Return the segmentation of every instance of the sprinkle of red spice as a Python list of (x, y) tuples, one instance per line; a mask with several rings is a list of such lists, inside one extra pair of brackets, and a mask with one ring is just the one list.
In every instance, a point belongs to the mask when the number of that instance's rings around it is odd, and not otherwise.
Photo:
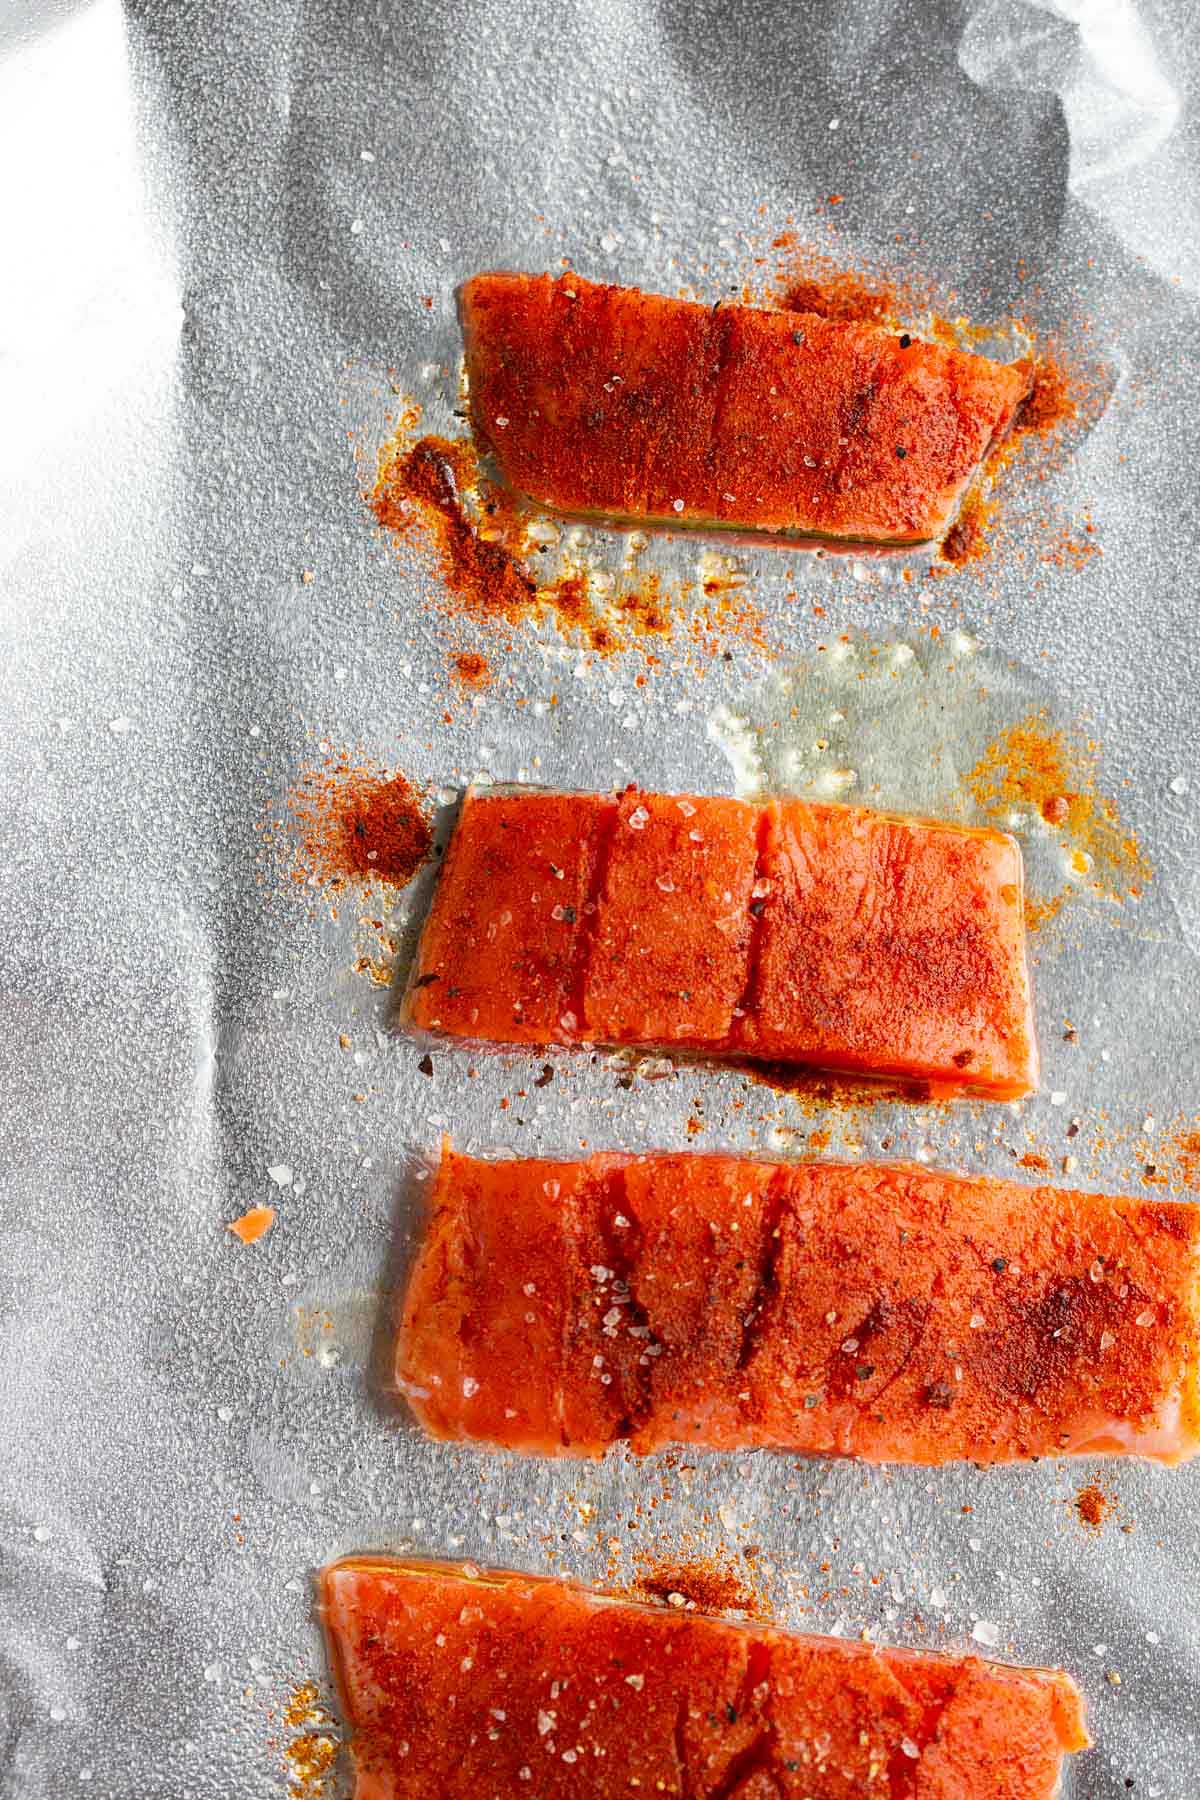
[(438, 574), (448, 592), (457, 598), (469, 613), (514, 621), (534, 603), (537, 585), (505, 543), (483, 538), (464, 510), (462, 492), (477, 481), (477, 465), (473, 448), (467, 443), (427, 435), (408, 448), (401, 446), (384, 455), (371, 504), (380, 524), (404, 536), (422, 524), (434, 540), (438, 556)]
[(451, 656), (451, 666), (454, 677), (463, 686), (475, 691), (481, 691), (490, 686), (494, 678), (486, 657), (477, 652), (462, 652)]
[(712, 1558), (683, 1561), (664, 1559), (651, 1562), (638, 1573), (631, 1592), (633, 1596), (656, 1600), (678, 1607), (685, 1606), (707, 1614), (736, 1611), (755, 1616), (764, 1616), (764, 1598), (748, 1586), (734, 1567)]
[[(757, 609), (732, 581), (727, 592), (705, 590), (710, 606), (684, 609), (691, 585), (682, 583), (672, 599), (663, 592), (658, 573), (648, 572), (603, 605), (594, 600), (586, 571), (576, 569), (543, 583), (531, 571), (530, 514), (518, 497), (483, 476), (475, 447), (469, 440), (411, 436), (419, 411), (411, 402), (400, 416), (398, 432), (380, 453), (377, 481), (367, 498), (380, 525), (400, 540), (431, 545), (448, 611), (472, 620), (509, 625), (548, 614), (563, 632), (605, 657), (636, 646), (654, 663), (646, 640), (672, 638), (682, 626), (697, 648), (712, 654), (729, 638), (762, 645), (761, 620)], [(453, 657), (458, 678), (467, 686), (484, 687), (488, 681), (468, 672), (487, 662), (469, 655)]]
[(1114, 1498), (1093, 1482), (1081, 1488), (1073, 1500), (1074, 1508), (1081, 1522), (1087, 1529), (1098, 1532), (1111, 1512), (1115, 1503)]
[(314, 884), (333, 895), (352, 885), (361, 887), (376, 881), (400, 888), (409, 882), (432, 850), (432, 833), (418, 791), (405, 775), (345, 756), (329, 756), (321, 765), (303, 773), (286, 800), (296, 843), (295, 881)]
[(774, 298), (785, 310), (815, 314), (831, 320), (879, 323), (887, 323), (895, 316), (902, 303), (896, 286), (885, 279), (835, 267), (816, 255), (805, 259), (800, 268), (785, 279), (785, 284)]

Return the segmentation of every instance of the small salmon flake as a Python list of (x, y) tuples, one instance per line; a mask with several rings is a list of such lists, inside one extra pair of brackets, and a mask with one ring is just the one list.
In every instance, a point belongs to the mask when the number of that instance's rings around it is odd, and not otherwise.
[(272, 1229), (276, 1219), (276, 1210), (268, 1205), (260, 1205), (250, 1209), (225, 1228), (243, 1243), (248, 1245), (258, 1242)]

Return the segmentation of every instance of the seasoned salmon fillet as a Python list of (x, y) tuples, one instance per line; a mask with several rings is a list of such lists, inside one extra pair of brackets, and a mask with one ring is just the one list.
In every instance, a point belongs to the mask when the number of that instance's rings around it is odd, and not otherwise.
[(1200, 1207), (1158, 1199), (1124, 1199), (940, 1173), (921, 1167), (770, 1163), (723, 1155), (600, 1155), (578, 1161), (479, 1161), (445, 1148), (437, 1176), (431, 1225), (406, 1294), (396, 1360), (396, 1378), (424, 1429), (437, 1438), (480, 1440), (531, 1453), (599, 1456), (615, 1441), (647, 1454), (673, 1442), (724, 1450), (767, 1446), (817, 1455), (924, 1464), (1014, 1461), (1048, 1456), (1129, 1454), (1175, 1463), (1200, 1448)]
[(687, 525), (757, 530), (844, 545), (911, 546), (940, 540), (952, 523), (972, 477), (1030, 389), (1029, 364), (1003, 364), (871, 324), (725, 304), (712, 307), (565, 276), (485, 273), (463, 285), (461, 307), (473, 427), (512, 486), (558, 511)]
[(1049, 1800), (1057, 1793), (1064, 1757), (1089, 1745), (1081, 1696), (1062, 1671), (1004, 1666), (968, 1656), (886, 1648), (624, 1602), (558, 1581), (452, 1565), (351, 1558), (327, 1566), (320, 1578), (322, 1616), (352, 1742), (358, 1800), (623, 1800), (639, 1793), (698, 1800)]
[(454, 833), (439, 879), (437, 903), (423, 931), (419, 966), (410, 989), (409, 1009), (414, 1020), (437, 1016), (458, 1022), (459, 1034), (483, 1040), (542, 1043), (563, 1038), (582, 971), (587, 909), (592, 906), (600, 847), (616, 803), (611, 797), (530, 792), (519, 809), (505, 796), (473, 791), (464, 807), (468, 827)]
[(597, 914), (583, 990), (582, 1019), (599, 1040), (710, 1044), (728, 1041), (745, 988), (754, 920), (750, 910), (758, 860), (759, 809), (733, 799), (695, 800), (633, 792), (621, 796), (597, 894)]
[(1004, 834), (884, 816), (862, 809), (785, 799), (768, 807), (757, 958), (738, 1041), (757, 1055), (864, 1073), (922, 1074), (930, 1080), (1005, 1093), (1027, 1092), (1036, 1079), (1025, 960), (1022, 863), (1016, 841)]
[(791, 799), (762, 803), (628, 791), (619, 797), (490, 790), (468, 792), (425, 926), (404, 1007), (413, 1028), (476, 1041), (662, 1046), (732, 1058), (794, 1063), (1009, 1099), (1032, 1091), (1038, 1071), (1025, 952), (1020, 847), (1005, 834)]

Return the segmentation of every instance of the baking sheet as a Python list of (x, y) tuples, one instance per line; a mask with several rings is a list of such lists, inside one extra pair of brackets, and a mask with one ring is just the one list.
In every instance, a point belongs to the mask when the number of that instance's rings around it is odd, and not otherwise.
[[(426, 1444), (381, 1394), (388, 1298), (415, 1240), (427, 1161), (444, 1129), (467, 1147), (558, 1153), (589, 1146), (779, 1149), (913, 1156), (1006, 1174), (1029, 1148), (1077, 1156), (1079, 1183), (1137, 1191), (1199, 1109), (1196, 604), (1197, 25), (1189, 7), (995, 0), (987, 4), (467, 4), (15, 3), (0, 20), (0, 138), (5, 160), (0, 562), (3, 633), (3, 1334), (6, 1446), (0, 1471), (1, 1791), (5, 1796), (269, 1796), (289, 1791), (287, 1697), (323, 1670), (311, 1571), (337, 1552), (373, 1549), (460, 1556), (595, 1579), (631, 1575), (635, 1552), (752, 1550), (778, 1616), (799, 1625), (1065, 1665), (1087, 1691), (1097, 1745), (1069, 1774), (1071, 1796), (1193, 1796), (1198, 1786), (1197, 1472), (1121, 1466), (886, 1472), (766, 1457), (556, 1467)], [(357, 921), (284, 880), (267, 821), (320, 742), (354, 746), (446, 791), (472, 777), (731, 791), (744, 776), (727, 722), (758, 718), (770, 663), (746, 643), (700, 668), (681, 649), (642, 687), (637, 654), (597, 661), (546, 628), (479, 643), (500, 678), (475, 706), (446, 678), (446, 627), (423, 578), (369, 528), (353, 451), (384, 431), (389, 369), (433, 406), (453, 399), (454, 285), (477, 267), (575, 265), (588, 275), (716, 295), (743, 280), (786, 219), (855, 262), (918, 267), (953, 288), (970, 317), (1029, 311), (1043, 331), (1083, 332), (1110, 370), (1104, 410), (1045, 488), (1047, 507), (1094, 522), (1102, 551), (1077, 571), (1026, 552), (938, 581), (765, 551), (741, 555), (783, 663), (805, 669), (843, 631), (876, 644), (959, 628), (1102, 746), (1104, 779), (1156, 871), (1140, 902), (1074, 901), (1033, 941), (1044, 1088), (1023, 1107), (875, 1108), (830, 1116), (729, 1074), (634, 1075), (600, 1057), (559, 1058), (549, 1086), (531, 1086), (543, 1059), (435, 1054), (432, 1078), (387, 1030), (389, 997), (351, 972)], [(1091, 1473), (1117, 1501), (1102, 1531), (1084, 1531), (1070, 1501)], [(223, 1227), (264, 1200), (280, 1212), (264, 1242), (245, 1249)], [(684, 540), (660, 552), (688, 575), (698, 548)]]

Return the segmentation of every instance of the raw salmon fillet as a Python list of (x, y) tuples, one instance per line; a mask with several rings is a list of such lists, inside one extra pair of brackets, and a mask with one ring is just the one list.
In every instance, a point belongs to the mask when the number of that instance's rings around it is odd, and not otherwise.
[(765, 1057), (816, 1062), (827, 1068), (902, 1076), (916, 1074), (941, 1083), (967, 1085), (1001, 1095), (1026, 1093), (1036, 1083), (1036, 1068), (1024, 951), (1023, 878), (1019, 847), (1008, 835), (890, 817), (860, 809), (783, 800), (769, 808), (758, 954), (739, 1041), (749, 1050)]
[(463, 821), (452, 839), (438, 885), (438, 901), (423, 931), (418, 970), (410, 991), (412, 1016), (431, 1026), (482, 1040), (547, 1042), (568, 1033), (585, 929), (585, 907), (591, 903), (602, 824), (616, 804), (610, 797), (529, 792), (519, 809), (504, 795), (473, 791), (464, 804)]
[(620, 1601), (554, 1580), (455, 1566), (354, 1558), (332, 1564), (321, 1574), (321, 1609), (344, 1710), (352, 1728), (357, 1800), (624, 1800), (639, 1793), (702, 1800), (1052, 1800), (1066, 1754), (1088, 1747), (1082, 1699), (1065, 1673), (786, 1632)]
[(597, 920), (583, 991), (583, 1015), (588, 1030), (604, 1041), (711, 1044), (727, 1041), (746, 985), (753, 920), (750, 909), (758, 859), (759, 808), (731, 799), (695, 800), (634, 792), (622, 795), (597, 900)]
[(1031, 383), (1028, 364), (1005, 365), (870, 324), (740, 306), (708, 306), (565, 276), (485, 273), (463, 285), (461, 303), (473, 427), (512, 486), (558, 511), (702, 526), (748, 529), (850, 545), (910, 546), (939, 540), (953, 522), (969, 482), (994, 443), (1006, 432)]
[(414, 1028), (476, 1041), (661, 1046), (733, 1058), (788, 1062), (1007, 1098), (1031, 1092), (1038, 1075), (1024, 939), (1021, 851), (1008, 835), (880, 814), (849, 806), (654, 795), (631, 789), (619, 797), (490, 790), (468, 792), (439, 882), (406, 997), (405, 1017)]
[(407, 1291), (397, 1351), (396, 1378), (424, 1429), (437, 1438), (486, 1441), (529, 1453), (598, 1456), (618, 1440), (645, 1454), (672, 1443), (726, 1450), (768, 1446), (814, 1455), (934, 1465), (959, 1460), (988, 1464), (1048, 1456), (1129, 1454), (1175, 1463), (1200, 1448), (1200, 1206), (1154, 1199), (1123, 1199), (944, 1174), (917, 1167), (755, 1162), (728, 1155), (600, 1155), (574, 1162), (475, 1160), (445, 1148), (437, 1177), (431, 1226)]

